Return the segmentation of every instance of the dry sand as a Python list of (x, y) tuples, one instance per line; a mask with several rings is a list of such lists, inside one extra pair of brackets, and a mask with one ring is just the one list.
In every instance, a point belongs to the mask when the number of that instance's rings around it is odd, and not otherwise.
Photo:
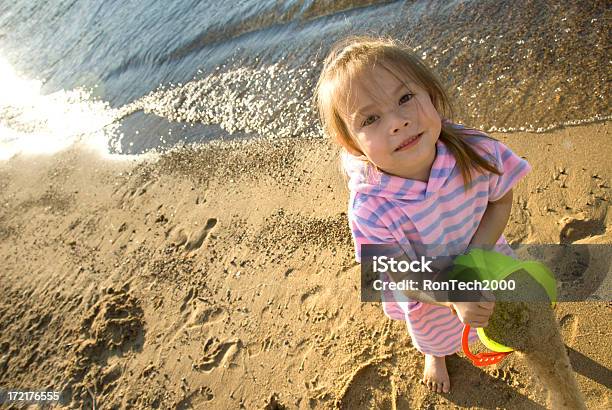
[[(70, 407), (91, 408), (94, 398), (98, 408), (268, 408), (330, 408), (363, 409), (472, 408), (545, 409), (547, 392), (517, 353), (494, 367), (476, 368), (461, 354), (448, 358), (453, 392), (446, 394), (432, 393), (419, 383), (424, 357), (412, 346), (404, 323), (386, 319), (379, 304), (359, 302), (359, 267), (355, 262), (346, 216), (348, 193), (338, 171), (335, 148), (321, 140), (284, 140), (276, 142), (181, 150), (161, 156), (158, 161), (108, 160), (77, 147), (50, 157), (16, 158), (0, 165), (0, 387), (64, 390)], [(543, 133), (492, 134), (529, 160), (534, 169), (515, 191), (515, 202), (506, 235), (512, 243), (611, 243), (610, 186), (612, 150), (607, 122)], [(581, 391), (589, 408), (610, 408), (612, 356), (609, 351), (611, 302), (560, 303), (555, 311)]]

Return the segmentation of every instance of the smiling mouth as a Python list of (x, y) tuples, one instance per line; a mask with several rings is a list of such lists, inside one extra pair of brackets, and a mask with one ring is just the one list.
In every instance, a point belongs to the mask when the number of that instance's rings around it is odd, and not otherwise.
[(410, 137), (401, 143), (395, 150), (396, 151), (398, 151), (408, 147), (414, 145), (418, 139), (422, 136), (423, 133), (420, 133), (420, 134)]

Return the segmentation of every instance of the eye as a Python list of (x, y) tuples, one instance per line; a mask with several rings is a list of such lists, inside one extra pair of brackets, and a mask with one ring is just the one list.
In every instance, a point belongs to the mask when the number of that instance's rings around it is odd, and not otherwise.
[(407, 93), (400, 98), (399, 103), (401, 105), (411, 100), (413, 96), (413, 94)]
[(362, 127), (365, 127), (372, 124), (373, 123), (378, 119), (378, 116), (374, 115), (372, 115), (368, 117), (362, 122)]

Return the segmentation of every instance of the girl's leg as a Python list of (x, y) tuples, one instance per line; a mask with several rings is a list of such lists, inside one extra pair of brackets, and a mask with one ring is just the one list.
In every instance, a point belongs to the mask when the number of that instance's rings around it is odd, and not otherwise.
[(434, 392), (447, 393), (450, 391), (450, 380), (445, 361), (445, 356), (439, 357), (427, 354), (425, 354), (425, 361), (423, 383)]

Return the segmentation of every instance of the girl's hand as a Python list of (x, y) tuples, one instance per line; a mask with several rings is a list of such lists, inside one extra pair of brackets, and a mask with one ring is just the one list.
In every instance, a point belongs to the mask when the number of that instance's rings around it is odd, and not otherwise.
[(483, 328), (488, 326), (489, 319), (493, 312), (495, 304), (495, 296), (490, 292), (483, 291), (481, 300), (477, 302), (454, 302), (450, 304), (451, 309), (455, 311), (461, 322), (475, 328)]

